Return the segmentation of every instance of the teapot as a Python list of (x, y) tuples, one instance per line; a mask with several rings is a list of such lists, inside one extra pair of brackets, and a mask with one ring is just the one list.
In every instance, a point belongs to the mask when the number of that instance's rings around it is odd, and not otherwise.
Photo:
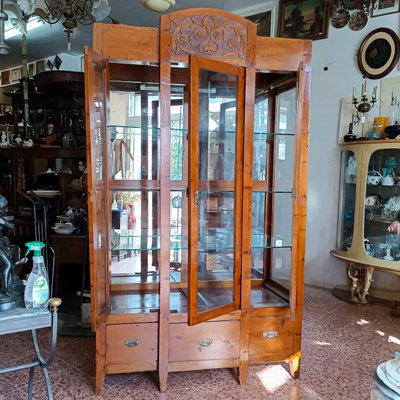
[(383, 177), (378, 171), (372, 170), (368, 172), (367, 180), (367, 184), (370, 185), (378, 185), (380, 184)]
[(382, 181), (382, 185), (387, 186), (393, 186), (394, 184), (394, 180), (393, 176), (387, 175), (388, 176), (383, 177)]

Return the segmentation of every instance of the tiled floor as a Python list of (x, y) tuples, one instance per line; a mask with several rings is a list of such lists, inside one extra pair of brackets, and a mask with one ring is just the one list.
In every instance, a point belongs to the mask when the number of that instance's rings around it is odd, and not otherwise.
[[(107, 376), (101, 398), (93, 395), (95, 347), (94, 337), (59, 337), (56, 358), (50, 370), (55, 400), (90, 399), (119, 399), (149, 400), (156, 399), (193, 400), (239, 399), (244, 400), (270, 399), (275, 400), (365, 400), (370, 398), (373, 373), (378, 364), (393, 357), (395, 351), (400, 351), (400, 319), (391, 317), (389, 308), (379, 305), (351, 305), (337, 299), (326, 289), (306, 287), (304, 313), (302, 370), (300, 379), (294, 380), (290, 378), (285, 364), (262, 364), (250, 366), (247, 386), (240, 386), (237, 382), (235, 372), (228, 369), (170, 373), (167, 392), (162, 394), (158, 391), (154, 374), (142, 373)], [(29, 334), (22, 333), (0, 337), (0, 367), (8, 366), (13, 362), (27, 362), (26, 354), (31, 351)], [(0, 376), (0, 400), (26, 399), (28, 374), (25, 370)], [(37, 382), (34, 393), (34, 399), (46, 399), (42, 377), (37, 373)]]

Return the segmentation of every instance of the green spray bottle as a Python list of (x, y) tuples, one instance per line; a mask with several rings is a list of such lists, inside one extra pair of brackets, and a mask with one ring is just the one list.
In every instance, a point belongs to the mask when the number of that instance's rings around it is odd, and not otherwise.
[(30, 251), (33, 251), (33, 267), (26, 283), (24, 297), (25, 305), (27, 309), (45, 307), (49, 298), (49, 281), (47, 271), (41, 251), (45, 247), (44, 243), (37, 241), (29, 242), (25, 244), (28, 249), (25, 255), (26, 257)]

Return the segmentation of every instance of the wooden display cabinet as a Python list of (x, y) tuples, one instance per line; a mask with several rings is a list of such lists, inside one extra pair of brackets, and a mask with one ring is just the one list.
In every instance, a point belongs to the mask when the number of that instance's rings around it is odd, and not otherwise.
[[(298, 377), (300, 369), (305, 228), (311, 41), (257, 37), (255, 24), (239, 16), (215, 9), (189, 9), (161, 16), (161, 29), (118, 25), (94, 24), (93, 49), (85, 48), (85, 68), (88, 164), (89, 228), (93, 328), (96, 332), (96, 393), (101, 392), (105, 374), (141, 371), (158, 371), (160, 390), (166, 391), (168, 372), (215, 368), (238, 368), (240, 382), (245, 384), (249, 363), (288, 360), (293, 376)], [(128, 211), (128, 229), (117, 228), (112, 222), (112, 207)]]
[(331, 252), (332, 255), (346, 262), (349, 281), (349, 287), (345, 289), (341, 287), (335, 288), (334, 293), (340, 297), (353, 302), (366, 303), (373, 276), (374, 268), (380, 270), (400, 275), (400, 237), (395, 234), (388, 232), (389, 225), (397, 218), (400, 211), (400, 182), (398, 177), (400, 173), (400, 140), (373, 140), (352, 142), (341, 145), (341, 167), (339, 213), (337, 241), (337, 249)]

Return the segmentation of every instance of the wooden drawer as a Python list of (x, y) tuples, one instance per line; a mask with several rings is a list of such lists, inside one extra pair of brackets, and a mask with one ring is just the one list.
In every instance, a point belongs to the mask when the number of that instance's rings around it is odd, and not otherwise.
[(223, 321), (219, 322), (208, 322), (193, 326), (189, 326), (186, 324), (170, 324), (170, 343), (169, 362), (184, 361), (215, 360), (216, 359), (232, 359), (239, 358), (240, 321)]
[(250, 325), (250, 332), (249, 353), (252, 354), (288, 353), (292, 351), (293, 341), (293, 321), (288, 317), (269, 317), (267, 318), (251, 318)]
[(141, 324), (132, 324), (108, 325), (106, 331), (106, 364), (116, 364), (120, 365), (127, 364), (135, 365), (135, 368), (130, 368), (133, 370), (155, 370), (157, 365), (158, 343), (158, 323), (143, 323)]

